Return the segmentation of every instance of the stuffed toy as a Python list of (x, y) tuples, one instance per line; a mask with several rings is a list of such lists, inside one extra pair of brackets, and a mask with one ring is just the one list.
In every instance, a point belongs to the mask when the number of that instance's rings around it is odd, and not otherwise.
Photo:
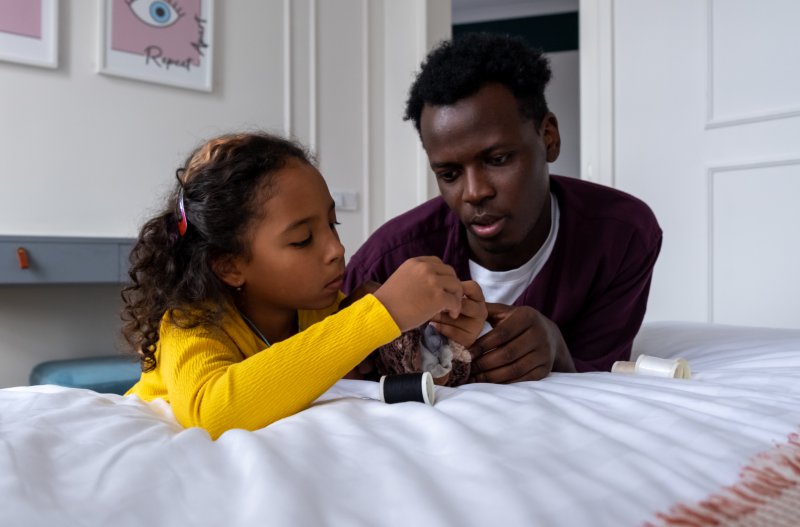
[[(435, 384), (452, 387), (466, 383), (470, 374), (471, 355), (463, 346), (443, 336), (431, 324), (426, 324), (401, 334), (397, 339), (377, 349), (355, 370), (344, 378), (353, 378), (368, 379), (377, 381), (381, 375), (391, 375), (409, 373), (431, 372)], [(365, 295), (374, 292), (381, 285), (374, 282), (365, 282), (340, 303), (339, 310), (343, 309)]]
[(470, 372), (471, 355), (463, 346), (443, 336), (430, 323), (406, 332), (396, 339), (373, 352), (375, 367), (379, 375), (388, 375), (429, 371), (436, 385), (458, 386), (467, 382)]

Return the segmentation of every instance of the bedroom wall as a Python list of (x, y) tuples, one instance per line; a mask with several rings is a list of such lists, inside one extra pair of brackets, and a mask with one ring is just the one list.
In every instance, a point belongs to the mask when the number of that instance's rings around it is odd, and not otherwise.
[[(157, 207), (183, 157), (204, 138), (231, 130), (258, 128), (295, 136), (317, 152), (320, 166), (332, 190), (354, 193), (357, 210), (340, 212), (342, 237), (349, 254), (385, 219), (432, 196), (434, 190), (413, 127), (401, 119), (405, 92), (422, 57), (432, 43), (450, 35), (450, 0), (409, 0), (401, 4), (387, 0), (276, 0), (238, 3), (216, 2), (213, 93), (204, 93), (100, 75), (96, 71), (100, 1), (59, 1), (59, 67), (53, 70), (0, 62), (0, 153), (3, 159), (0, 182), (0, 234), (19, 235), (133, 237), (141, 221)], [(0, 286), (0, 387), (25, 384), (32, 365), (45, 360), (109, 354), (118, 350), (119, 286)]]

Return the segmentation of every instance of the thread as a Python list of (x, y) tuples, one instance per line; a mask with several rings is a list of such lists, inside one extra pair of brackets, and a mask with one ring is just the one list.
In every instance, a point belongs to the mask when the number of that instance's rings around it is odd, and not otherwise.
[(380, 378), (380, 398), (382, 402), (389, 404), (404, 402), (420, 402), (433, 406), (435, 397), (434, 386), (432, 375), (428, 372), (412, 373), (390, 375), (385, 375)]
[(616, 361), (612, 366), (611, 373), (622, 373), (631, 374), (635, 373), (635, 363), (631, 361)]
[(611, 369), (612, 373), (619, 373), (638, 374), (647, 376), (664, 377), (680, 379), (691, 379), (691, 369), (687, 361), (681, 358), (673, 360), (644, 355), (640, 355), (635, 362), (631, 361), (618, 361), (614, 363)]
[(685, 359), (678, 359), (674, 360), (666, 359), (644, 355), (641, 355), (637, 358), (635, 368), (637, 373), (648, 375), (681, 379), (687, 379), (691, 378), (691, 372), (688, 363)]

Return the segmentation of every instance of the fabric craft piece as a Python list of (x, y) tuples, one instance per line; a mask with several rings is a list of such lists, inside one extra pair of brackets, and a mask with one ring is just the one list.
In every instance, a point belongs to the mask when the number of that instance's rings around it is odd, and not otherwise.
[(380, 375), (392, 375), (410, 373), (430, 372), (436, 385), (455, 387), (466, 383), (470, 374), (471, 356), (465, 347), (441, 335), (430, 323), (404, 333), (393, 341), (377, 349), (374, 353), (376, 369)]

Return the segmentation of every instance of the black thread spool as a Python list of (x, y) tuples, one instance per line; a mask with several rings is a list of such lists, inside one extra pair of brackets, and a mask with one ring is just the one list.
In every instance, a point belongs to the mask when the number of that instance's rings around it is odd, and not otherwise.
[(432, 375), (428, 372), (414, 373), (391, 375), (385, 375), (380, 378), (380, 398), (382, 402), (389, 404), (411, 401), (425, 403), (433, 406), (435, 397), (434, 386)]

